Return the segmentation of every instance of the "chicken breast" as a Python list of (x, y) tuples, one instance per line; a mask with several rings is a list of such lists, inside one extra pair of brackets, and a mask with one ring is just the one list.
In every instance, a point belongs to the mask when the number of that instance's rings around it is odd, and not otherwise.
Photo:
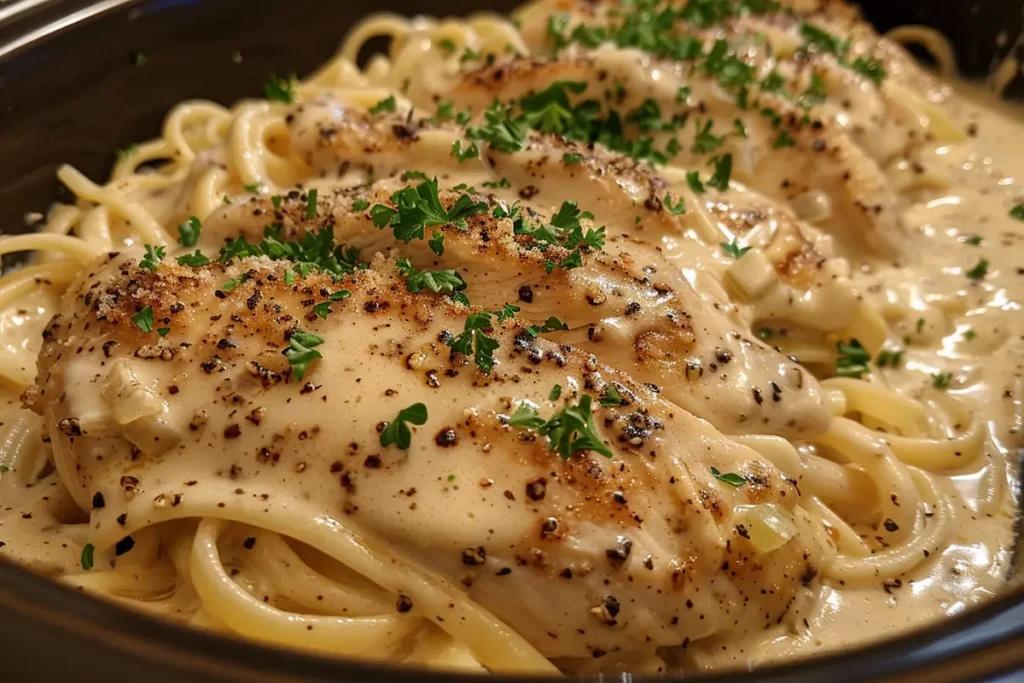
[[(37, 382), (26, 394), (27, 404), (46, 418), (60, 474), (79, 505), (91, 511), (90, 540), (103, 549), (141, 528), (178, 518), (203, 516), (245, 520), (273, 529), (347, 529), (385, 544), (400, 562), (438, 574), (510, 626), (548, 657), (597, 657), (609, 652), (675, 645), (718, 632), (755, 629), (800, 616), (800, 600), (828, 555), (798, 507), (799, 489), (757, 454), (723, 437), (716, 429), (584, 351), (530, 336), (515, 317), (473, 328), (470, 317), (481, 313), (438, 294), (409, 292), (409, 282), (385, 259), (337, 280), (319, 270), (296, 278), (290, 264), (250, 256), (193, 268), (168, 262), (140, 269), (141, 250), (109, 255), (70, 290), (46, 333)], [(412, 585), (400, 610), (410, 618), (465, 619), (465, 600), (430, 606)], [(489, 374), (454, 347), (467, 330), (486, 337), (494, 362)], [(757, 541), (750, 511), (767, 507), (792, 531)], [(568, 433), (546, 430), (552, 421), (574, 426)], [(480, 353), (480, 336), (468, 348)]]
[[(590, 235), (598, 232), (591, 219), (579, 217), (581, 207), (563, 202), (556, 214), (530, 208), (533, 196), (515, 211), (498, 199), (478, 193), (439, 191), (440, 206), (448, 212), (458, 204), (477, 207), (461, 227), (449, 222), (429, 229), (444, 240), (441, 255), (432, 241), (397, 239), (398, 231), (376, 228), (371, 221), (377, 207), (394, 207), (393, 195), (429, 186), (426, 180), (418, 184), (407, 178), (379, 182), (351, 193), (340, 191), (324, 200), (310, 219), (306, 200), (297, 195), (281, 201), (276, 209), (270, 199), (256, 199), (244, 205), (226, 207), (206, 226), (204, 238), (212, 248), (240, 233), (256, 243), (270, 220), (281, 226), (283, 236), (294, 240), (330, 226), (337, 240), (358, 251), (363, 259), (396, 249), (419, 271), (453, 270), (462, 282), (451, 285), (475, 304), (495, 311), (510, 303), (518, 307), (520, 316), (540, 327), (554, 315), (561, 324), (541, 332), (553, 339), (596, 353), (603, 361), (660, 390), (666, 398), (729, 433), (770, 433), (792, 436), (820, 433), (827, 425), (829, 414), (815, 380), (798, 365), (754, 338), (735, 321), (728, 297), (701, 296), (678, 267), (669, 263), (647, 242), (626, 236), (628, 227), (602, 226), (602, 247), (578, 252), (537, 236), (537, 226), (567, 232), (571, 223)], [(542, 175), (550, 164), (535, 158), (524, 163)], [(671, 222), (669, 212), (658, 207), (651, 224)], [(707, 252), (706, 246), (693, 242), (692, 247)], [(564, 265), (576, 257), (579, 264)]]

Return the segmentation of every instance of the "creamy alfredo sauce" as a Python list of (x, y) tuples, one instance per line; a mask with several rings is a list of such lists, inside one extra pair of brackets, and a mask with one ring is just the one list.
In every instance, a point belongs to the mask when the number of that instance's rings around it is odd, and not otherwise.
[[(913, 245), (905, 259), (888, 268), (862, 272), (855, 278), (859, 290), (873, 295), (883, 308), (890, 297), (920, 305), (924, 313), (904, 328), (903, 366), (881, 370), (887, 384), (897, 391), (916, 396), (926, 395), (934, 373), (952, 372), (950, 392), (970, 398), (988, 418), (990, 435), (985, 452), (1003, 452), (1009, 472), (999, 465), (951, 477), (964, 502), (954, 540), (946, 550), (891, 588), (824, 586), (819, 613), (806, 634), (771, 634), (752, 643), (713, 643), (697, 648), (697, 658), (712, 666), (757, 664), (874, 641), (956, 614), (1005, 590), (1014, 543), (1013, 526), (1020, 498), (1018, 449), (1024, 442), (1021, 373), (1024, 368), (1024, 223), (1009, 216), (1009, 209), (1021, 201), (1024, 158), (1020, 144), (1022, 112), (964, 87), (960, 97), (946, 104), (971, 136), (970, 145), (942, 145), (923, 156), (928, 170), (953, 181), (947, 189), (928, 192), (904, 214)], [(963, 275), (983, 258), (990, 264), (984, 281), (975, 282)]]

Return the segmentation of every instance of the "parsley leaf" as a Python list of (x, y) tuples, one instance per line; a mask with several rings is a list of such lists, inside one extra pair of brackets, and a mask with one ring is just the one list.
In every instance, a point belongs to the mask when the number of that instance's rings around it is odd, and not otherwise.
[(822, 51), (831, 53), (839, 57), (843, 57), (846, 53), (849, 46), (849, 38), (845, 41), (838, 39), (827, 32), (808, 23), (802, 23), (800, 30), (800, 34), (805, 40), (807, 45), (818, 49)]
[(368, 110), (371, 115), (377, 115), (386, 112), (396, 112), (396, 102), (395, 97), (392, 95), (384, 99), (383, 99), (378, 102)]
[(139, 329), (144, 333), (148, 333), (152, 331), (154, 322), (154, 313), (151, 306), (147, 306), (131, 317), (132, 320)]
[(93, 569), (94, 565), (94, 553), (95, 549), (93, 543), (86, 543), (82, 550), (80, 560), (82, 568), (87, 571)]
[(1019, 203), (1010, 209), (1009, 214), (1013, 219), (1024, 221), (1024, 203)]
[(422, 403), (416, 403), (399, 411), (395, 419), (387, 423), (380, 434), (380, 445), (384, 447), (395, 445), (402, 450), (407, 450), (411, 444), (411, 431), (408, 424), (420, 426), (426, 423), (428, 416), (427, 407)]
[(496, 314), (497, 320), (500, 322), (510, 319), (522, 309), (514, 304), (505, 303), (501, 311), (497, 311)]
[(543, 426), (547, 422), (537, 415), (537, 407), (530, 401), (524, 400), (519, 405), (515, 413), (509, 417), (508, 424), (513, 427), (528, 429), (537, 429)]
[(722, 242), (720, 245), (724, 252), (737, 260), (753, 248), (752, 246), (739, 247), (735, 239), (730, 243)]
[(139, 266), (144, 269), (152, 271), (156, 270), (159, 264), (165, 256), (165, 247), (161, 246), (154, 247), (151, 245), (145, 245), (145, 255), (140, 261)]
[(499, 346), (499, 342), (486, 334), (486, 330), (492, 327), (491, 312), (478, 312), (469, 315), (466, 320), (463, 333), (453, 339), (449, 345), (453, 351), (468, 356), (472, 356), (477, 367), (486, 374), (490, 374), (495, 362), (493, 358), (493, 353)]
[(441, 256), (444, 254), (444, 244), (445, 236), (442, 232), (434, 230), (432, 236), (428, 242), (429, 247), (436, 255)]
[(199, 267), (209, 263), (210, 259), (204, 255), (197, 249), (193, 254), (186, 254), (176, 258), (177, 264), (192, 267)]
[(330, 304), (334, 302), (345, 300), (351, 296), (351, 291), (343, 289), (332, 293), (328, 296), (328, 300), (317, 304), (313, 307), (313, 311), (319, 318), (326, 319), (332, 311)]
[(479, 150), (475, 142), (464, 149), (463, 150), (461, 140), (457, 140), (452, 144), (451, 155), (454, 157), (461, 163), (474, 158), (479, 158)]
[(355, 211), (363, 211), (369, 207), (369, 201), (364, 198), (355, 198), (352, 203), (352, 209)]
[(243, 273), (228, 280), (219, 288), (221, 291), (226, 293), (232, 291), (236, 288), (248, 278), (248, 273)]
[(964, 273), (969, 279), (978, 280), (984, 279), (988, 271), (989, 265), (990, 265), (987, 259), (981, 258), (976, 265)]
[(869, 364), (871, 360), (871, 354), (855, 339), (851, 339), (848, 343), (841, 340), (836, 340), (837, 358), (837, 376), (859, 378), (870, 371)]
[(288, 104), (294, 103), (295, 98), (295, 83), (296, 77), (294, 73), (285, 78), (279, 78), (275, 74), (271, 74), (263, 87), (264, 98), (270, 101), (279, 101)]
[(953, 377), (952, 373), (946, 373), (935, 373), (931, 375), (933, 387), (940, 389), (947, 389)]
[(704, 186), (699, 177), (699, 173), (696, 171), (687, 171), (686, 176), (687, 184), (694, 193), (701, 194), (705, 192)]
[(715, 169), (713, 175), (707, 182), (708, 185), (723, 191), (728, 189), (732, 166), (732, 154), (726, 154), (721, 156), (717, 156), (712, 159), (712, 163)]
[(415, 187), (406, 187), (395, 192), (390, 199), (398, 208), (394, 208), (381, 204), (376, 204), (370, 209), (371, 217), (375, 225), (382, 229), (389, 226), (393, 229), (396, 239), (408, 243), (415, 239), (424, 239), (424, 228), (445, 224), (450, 222), (461, 228), (465, 227), (465, 218), (487, 210), (487, 204), (482, 202), (474, 202), (469, 195), (463, 193), (450, 209), (446, 210), (441, 203), (438, 194), (438, 184), (435, 178), (426, 181)]
[(600, 404), (605, 407), (617, 407), (625, 404), (626, 400), (620, 395), (615, 385), (613, 384), (608, 384), (603, 395), (599, 399)]
[(317, 215), (318, 203), (318, 189), (311, 189), (307, 191), (306, 214), (307, 219), (312, 219)]
[(858, 57), (850, 64), (850, 68), (858, 72), (867, 77), (877, 85), (881, 84), (886, 76), (886, 72), (879, 61), (870, 57)]
[(178, 226), (179, 237), (178, 238), (178, 244), (184, 247), (192, 247), (196, 245), (199, 239), (201, 231), (201, 222), (196, 216), (192, 216)]
[(560, 384), (555, 384), (552, 388), (549, 394), (549, 400), (552, 401), (558, 400), (560, 397), (562, 392), (562, 388)]
[(747, 483), (747, 480), (739, 474), (735, 473), (722, 473), (716, 468), (712, 466), (710, 470), (712, 474), (716, 479), (734, 487), (740, 487)]
[(526, 132), (526, 125), (523, 121), (513, 120), (510, 115), (510, 107), (496, 100), (484, 113), (486, 123), (484, 126), (468, 128), (466, 133), (471, 139), (482, 140), (488, 143), (496, 151), (508, 153), (519, 151), (525, 138)]
[(313, 348), (324, 343), (324, 339), (316, 335), (296, 329), (289, 336), (289, 347), (283, 351), (292, 369), (293, 376), (298, 380), (302, 380), (307, 372), (310, 363), (317, 359), (322, 359), (322, 354)]
[(524, 329), (530, 337), (534, 337), (544, 333), (568, 330), (568, 326), (555, 316), (550, 316), (543, 325), (537, 326), (529, 326)]
[(563, 163), (567, 165), (575, 165), (579, 164), (582, 160), (582, 155), (577, 153), (565, 153), (562, 157)]
[(568, 459), (579, 452), (593, 450), (608, 458), (613, 456), (612, 451), (602, 442), (597, 433), (592, 413), (592, 397), (588, 394), (584, 394), (577, 405), (567, 405), (546, 422), (536, 415), (536, 407), (525, 400), (509, 421), (509, 425), (521, 428), (535, 430), (547, 438), (551, 449), (558, 453), (562, 459)]
[(683, 198), (679, 197), (675, 205), (672, 204), (671, 197), (667, 192), (663, 199), (664, 206), (674, 215), (680, 215), (686, 212), (685, 202)]
[(454, 270), (446, 270), (422, 271), (414, 267), (408, 259), (398, 259), (396, 263), (398, 269), (402, 274), (407, 276), (407, 288), (409, 292), (417, 293), (425, 289), (435, 293), (452, 293), (466, 289), (468, 283)]

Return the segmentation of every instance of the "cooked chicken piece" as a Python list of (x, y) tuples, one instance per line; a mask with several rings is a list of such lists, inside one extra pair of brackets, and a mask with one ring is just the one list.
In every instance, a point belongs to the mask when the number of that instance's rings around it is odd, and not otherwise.
[[(883, 256), (897, 253), (902, 232), (896, 199), (878, 165), (836, 123), (808, 116), (808, 112), (776, 93), (764, 92), (745, 109), (732, 96), (690, 63), (655, 60), (637, 51), (604, 47), (590, 52), (571, 51), (553, 60), (510, 59), (468, 74), (443, 97), (453, 97), (458, 107), (481, 111), (493, 100), (515, 101), (563, 81), (586, 85), (581, 94), (570, 93), (573, 107), (589, 101), (606, 114), (611, 107), (623, 114), (626, 139), (649, 138), (654, 148), (665, 151), (669, 164), (700, 170), (707, 180), (712, 159), (732, 154), (732, 176), (769, 197), (790, 201), (819, 191), (831, 201), (831, 218), (824, 227), (841, 243), (845, 255), (862, 258), (865, 247)], [(689, 87), (688, 97), (678, 103), (680, 87)], [(659, 116), (647, 118), (647, 113), (657, 111)], [(678, 140), (674, 156), (671, 141)]]
[[(214, 248), (226, 238), (241, 234), (257, 243), (269, 222), (281, 225), (283, 237), (292, 241), (330, 226), (339, 242), (358, 250), (364, 260), (396, 248), (418, 271), (453, 270), (465, 284), (465, 295), (476, 305), (499, 311), (507, 302), (521, 307), (521, 316), (540, 326), (553, 315), (569, 326), (568, 332), (546, 329), (550, 337), (595, 352), (602, 361), (662, 390), (665, 397), (729, 433), (771, 433), (793, 437), (817, 433), (825, 430), (830, 416), (816, 381), (801, 367), (755, 339), (730, 318), (731, 305), (701, 296), (679, 270), (663, 260), (647, 243), (623, 236), (611, 237), (602, 250), (576, 253), (578, 268), (562, 266), (575, 252), (558, 245), (547, 246), (521, 226), (549, 226), (557, 222), (554, 216), (527, 208), (516, 221), (507, 216), (507, 206), (481, 196), (449, 191), (439, 191), (440, 206), (447, 212), (459, 202), (478, 205), (478, 212), (466, 217), (463, 229), (449, 222), (428, 229), (443, 237), (443, 255), (438, 255), (426, 239), (397, 240), (395, 230), (376, 228), (370, 220), (375, 206), (392, 206), (391, 194), (409, 185), (383, 180), (367, 188), (327, 198), (311, 220), (302, 196), (282, 200), (278, 211), (267, 198), (225, 208), (206, 225), (204, 239)], [(364, 210), (352, 210), (357, 200)], [(581, 230), (594, 230), (588, 223)]]
[[(127, 250), (94, 267), (69, 292), (46, 334), (37, 381), (25, 401), (47, 421), (58, 470), (78, 504), (91, 511), (90, 541), (102, 550), (149, 524), (196, 516), (260, 521), (267, 529), (348, 528), (385, 542), (401, 563), (441, 574), (550, 657), (593, 657), (620, 650), (650, 650), (732, 630), (759, 630), (778, 621), (801, 618), (801, 598), (827, 555), (797, 505), (800, 491), (761, 457), (587, 353), (529, 336), (515, 318), (479, 331), (497, 343), (489, 376), (448, 344), (466, 328), (470, 309), (433, 293), (412, 294), (384, 260), (338, 281), (318, 272), (292, 280), (290, 264), (249, 257), (190, 269), (167, 260), (153, 271), (138, 268), (142, 250)], [(577, 431), (550, 441), (537, 424), (514, 426), (509, 419), (533, 404), (540, 424), (570, 407), (580, 416)], [(465, 618), (465, 603), (429, 604), (415, 586), (408, 591), (407, 615), (438, 621)], [(411, 419), (408, 450), (380, 444), (403, 410), (422, 402), (426, 419)], [(784, 531), (766, 535), (755, 525), (768, 510)], [(313, 307), (327, 302), (332, 310), (323, 319)], [(452, 252), (465, 248), (452, 232)]]
[[(408, 168), (434, 176), (458, 175), (459, 180), (510, 204), (516, 201), (539, 212), (557, 211), (569, 187), (576, 204), (594, 215), (594, 225), (605, 226), (609, 237), (626, 236), (633, 245), (642, 239), (683, 272), (712, 305), (729, 303), (723, 283), (732, 260), (723, 253), (721, 245), (742, 236), (774, 265), (775, 277), (762, 277), (762, 288), (741, 307), (745, 321), (779, 321), (831, 332), (848, 328), (860, 303), (848, 279), (846, 262), (831, 258), (831, 241), (775, 203), (734, 184), (724, 192), (708, 186), (700, 195), (689, 186), (684, 174), (674, 169), (670, 178), (660, 177), (647, 165), (599, 148), (588, 148), (552, 135), (529, 135), (518, 153), (493, 153), (459, 163), (449, 152), (462, 130), (436, 126), (428, 121), (411, 122), (406, 115), (371, 117), (328, 100), (300, 106), (292, 121), (293, 143), (312, 168), (325, 175), (341, 169), (359, 181), (402, 174)], [(573, 164), (564, 163), (565, 155), (575, 156)]]

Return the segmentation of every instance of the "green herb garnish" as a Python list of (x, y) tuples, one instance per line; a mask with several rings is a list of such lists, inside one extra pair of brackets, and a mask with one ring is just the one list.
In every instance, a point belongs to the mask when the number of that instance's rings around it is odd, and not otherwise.
[(291, 333), (289, 340), (289, 347), (283, 351), (292, 369), (293, 376), (298, 380), (302, 380), (311, 362), (322, 357), (321, 353), (313, 348), (324, 343), (324, 339), (316, 335), (297, 329)]
[(984, 279), (988, 271), (989, 263), (987, 259), (981, 258), (976, 265), (964, 273), (969, 279), (978, 280)]
[(869, 364), (871, 360), (871, 354), (855, 339), (851, 339), (848, 343), (841, 340), (836, 340), (837, 358), (836, 366), (838, 376), (845, 377), (859, 378), (870, 371)]
[(713, 476), (720, 481), (734, 487), (740, 487), (747, 483), (747, 480), (739, 474), (735, 473), (722, 473), (716, 468), (712, 466), (710, 470)]
[(752, 249), (752, 246), (740, 247), (735, 239), (729, 243), (724, 242), (720, 243), (720, 246), (726, 254), (737, 260)]
[(152, 271), (156, 270), (159, 264), (165, 256), (165, 247), (161, 246), (154, 247), (151, 245), (145, 245), (145, 256), (141, 259), (139, 264), (140, 268)]
[(486, 374), (490, 373), (495, 363), (493, 353), (499, 346), (499, 342), (485, 333), (492, 327), (491, 312), (477, 312), (469, 315), (466, 320), (464, 330), (460, 335), (451, 341), (450, 346), (453, 351), (464, 355), (473, 357), (475, 363), (480, 370)]
[(95, 549), (93, 543), (86, 543), (81, 552), (80, 562), (83, 569), (87, 571), (92, 570), (94, 566), (94, 553)]
[(407, 450), (411, 444), (411, 431), (408, 425), (411, 424), (421, 426), (426, 423), (428, 416), (427, 407), (422, 403), (416, 403), (399, 411), (395, 419), (387, 423), (380, 434), (380, 443), (383, 448), (395, 444), (400, 450)]
[(148, 333), (152, 331), (154, 322), (154, 313), (151, 306), (147, 306), (131, 317), (132, 320), (139, 329), (144, 333)]
[(379, 101), (367, 111), (372, 115), (377, 115), (386, 112), (396, 112), (396, 98), (392, 95)]
[(279, 101), (288, 104), (294, 103), (295, 98), (295, 85), (296, 77), (294, 73), (285, 78), (278, 78), (275, 74), (271, 74), (263, 87), (264, 98), (270, 101)]

